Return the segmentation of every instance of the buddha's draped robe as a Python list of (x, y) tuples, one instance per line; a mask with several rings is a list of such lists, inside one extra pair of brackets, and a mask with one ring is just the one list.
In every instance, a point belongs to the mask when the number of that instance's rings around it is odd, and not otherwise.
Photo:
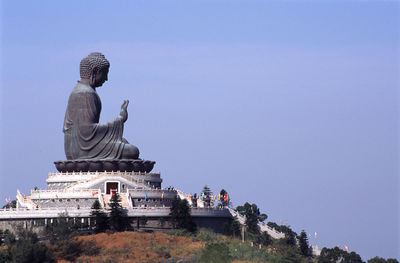
[(99, 121), (101, 110), (101, 102), (96, 90), (79, 82), (70, 95), (66, 112), (63, 129), (64, 135), (64, 144), (66, 156), (68, 160), (83, 159), (96, 159), (105, 158), (120, 159), (125, 145), (122, 139), (124, 123), (120, 117), (118, 117), (112, 121), (102, 124)]

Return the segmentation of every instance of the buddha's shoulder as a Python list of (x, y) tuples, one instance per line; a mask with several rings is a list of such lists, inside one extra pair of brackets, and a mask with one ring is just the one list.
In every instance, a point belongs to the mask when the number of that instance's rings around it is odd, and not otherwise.
[(74, 89), (72, 93), (75, 94), (80, 94), (78, 93), (86, 94), (84, 93), (91, 94), (96, 94), (96, 91), (92, 88), (91, 87), (78, 82)]

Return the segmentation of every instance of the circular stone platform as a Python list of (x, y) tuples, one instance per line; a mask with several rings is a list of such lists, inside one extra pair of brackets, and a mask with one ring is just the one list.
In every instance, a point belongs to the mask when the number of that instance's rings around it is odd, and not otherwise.
[(140, 172), (144, 172), (149, 173), (154, 168), (155, 161), (144, 160), (138, 159), (80, 159), (76, 160), (56, 161), (54, 163), (56, 167), (59, 172), (99, 172), (104, 171), (109, 172), (113, 171)]

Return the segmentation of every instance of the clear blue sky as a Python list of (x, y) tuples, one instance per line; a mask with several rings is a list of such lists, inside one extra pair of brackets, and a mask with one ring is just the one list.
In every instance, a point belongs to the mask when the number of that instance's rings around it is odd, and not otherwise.
[(329, 247), (346, 245), (366, 259), (376, 256), (399, 258), (399, 90), (400, 78), (399, 21), (400, 3), (388, 1), (327, 1), (315, 2), (231, 1), (1, 1), (1, 127), (0, 200), (15, 196), (17, 188), (26, 193), (36, 185), (44, 189), (48, 171), (56, 171), (52, 161), (64, 159), (62, 126), (68, 97), (79, 77), (78, 65), (81, 59), (92, 51), (102, 51), (111, 63), (109, 81), (98, 90), (103, 103), (101, 121), (105, 122), (117, 116), (123, 99), (130, 99), (128, 122), (125, 127), (125, 137), (140, 148), (142, 158), (158, 161), (154, 170), (161, 172), (165, 186), (172, 185), (187, 192), (199, 192), (206, 183), (215, 193), (225, 187), (236, 206), (247, 201), (256, 203), (271, 221), (288, 223), (296, 232), (318, 233), (317, 239), (311, 238), (309, 243)]

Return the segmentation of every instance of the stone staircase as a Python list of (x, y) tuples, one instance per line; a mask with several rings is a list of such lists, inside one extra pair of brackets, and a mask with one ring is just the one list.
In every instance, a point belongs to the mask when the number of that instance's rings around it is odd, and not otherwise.
[[(191, 204), (192, 206), (192, 201), (190, 197), (191, 196), (187, 194), (180, 190), (176, 189), (174, 190), (176, 190), (178, 195), (181, 200), (187, 200), (190, 206)], [(205, 206), (204, 201), (203, 201), (200, 199), (198, 199), (197, 202), (197, 207), (204, 208)]]
[(102, 196), (104, 203), (104, 209), (110, 209), (109, 203), (110, 203), (111, 198), (111, 194), (102, 194)]
[(18, 189), (17, 191), (17, 195), (16, 197), (19, 204), (21, 204), (21, 206), (26, 208), (33, 209), (37, 207), (35, 203), (33, 202), (29, 196), (22, 195)]
[(124, 208), (128, 208), (132, 207), (131, 203), (129, 199), (129, 195), (127, 194), (122, 193), (120, 194), (121, 202), (121, 206)]
[[(122, 193), (119, 194), (121, 201), (120, 203), (123, 208), (128, 208), (132, 207), (131, 202), (130, 202), (128, 194)], [(110, 209), (109, 203), (110, 203), (112, 196), (111, 194), (102, 194), (102, 196), (104, 203), (104, 209)]]
[[(258, 224), (262, 232), (267, 232), (272, 238), (276, 239), (280, 239), (285, 237), (285, 234), (277, 231), (266, 224), (262, 222), (259, 222)], [(238, 220), (238, 222), (242, 225), (244, 225), (246, 221), (246, 217), (240, 214), (236, 211), (228, 207), (229, 211), (234, 218)]]

